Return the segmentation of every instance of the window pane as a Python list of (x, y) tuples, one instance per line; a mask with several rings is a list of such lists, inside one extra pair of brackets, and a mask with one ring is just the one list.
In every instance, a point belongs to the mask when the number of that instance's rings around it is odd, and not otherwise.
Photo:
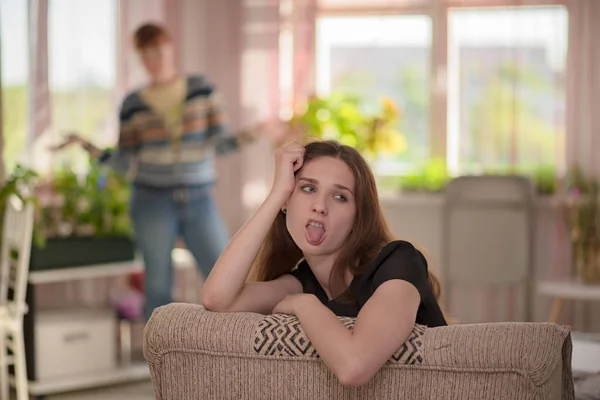
[[(59, 136), (65, 131), (77, 131), (97, 145), (105, 145), (114, 144), (117, 135), (114, 123), (116, 118), (115, 95), (116, 91), (117, 45), (116, 41), (118, 12), (116, 0), (81, 1), (77, 0), (51, 0), (49, 10), (49, 80), (52, 108), (52, 125)], [(81, 149), (73, 148), (55, 155), (54, 166), (67, 163), (80, 170), (87, 166), (87, 157)]]
[(26, 149), (28, 130), (28, 82), (29, 78), (28, 35), (28, 12), (27, 1), (19, 0), (1, 0), (0, 5), (0, 35), (1, 57), (2, 119), (4, 139), (4, 161), (8, 174), (14, 167), (17, 161), (22, 161)]
[(564, 81), (567, 40), (567, 10), (561, 7), (545, 8), (526, 8), (451, 10), (449, 16), (448, 76), (449, 80), (448, 119), (448, 156), (450, 171), (462, 173), (505, 172), (513, 167), (520, 172), (532, 172), (536, 169), (549, 166), (562, 169), (565, 156), (565, 94)]
[(385, 7), (387, 6), (397, 8), (397, 7), (410, 6), (418, 4), (428, 3), (433, 0), (371, 0), (367, 1), (363, 0), (317, 0), (320, 7), (325, 8), (345, 8), (343, 7), (355, 8), (362, 7), (362, 8)]
[(398, 149), (393, 155), (380, 155), (374, 166), (377, 173), (387, 175), (400, 175), (412, 166), (425, 164), (429, 157), (429, 128), (428, 123), (429, 103), (431, 33), (431, 21), (428, 16), (411, 16), (328, 17), (319, 19), (317, 29), (317, 89), (320, 94), (335, 93), (349, 93), (358, 96), (364, 103), (366, 108), (379, 107), (383, 98), (388, 97), (395, 101), (400, 111)]

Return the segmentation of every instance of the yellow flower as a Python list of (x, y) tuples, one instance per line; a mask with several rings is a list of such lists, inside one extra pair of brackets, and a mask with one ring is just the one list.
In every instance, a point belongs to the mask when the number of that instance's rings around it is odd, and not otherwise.
[(395, 155), (404, 153), (407, 149), (407, 142), (405, 136), (396, 131), (392, 130), (387, 132), (387, 134), (381, 137), (378, 141), (377, 145), (379, 149), (381, 149), (382, 153), (388, 155)]
[(395, 102), (394, 100), (387, 96), (382, 99), (383, 109), (384, 107), (384, 112), (386, 115), (390, 115), (397, 118), (400, 118), (401, 114), (399, 108)]

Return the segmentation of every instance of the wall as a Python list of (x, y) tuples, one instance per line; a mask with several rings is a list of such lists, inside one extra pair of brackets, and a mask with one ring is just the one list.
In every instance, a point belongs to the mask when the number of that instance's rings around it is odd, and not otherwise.
[[(444, 199), (442, 195), (405, 194), (393, 197), (382, 197), (381, 202), (385, 215), (395, 235), (402, 239), (409, 240), (425, 252), (433, 269), (443, 278), (442, 257), (444, 239), (442, 225)], [(569, 271), (568, 261), (570, 256), (567, 249), (561, 243), (566, 239), (562, 215), (555, 199), (543, 198), (538, 200), (535, 207), (534, 251), (534, 271), (535, 281), (568, 277)], [(568, 302), (561, 315), (560, 323), (572, 325), (576, 330), (600, 332), (600, 320), (597, 309), (592, 315), (593, 308), (584, 302)], [(486, 298), (468, 298), (458, 304), (464, 308), (459, 310), (459, 314), (472, 312), (478, 315), (485, 315), (486, 320), (501, 320), (506, 313), (506, 303), (499, 302), (490, 313), (484, 304)], [(550, 314), (552, 299), (545, 296), (534, 294), (532, 315), (535, 321), (546, 321)], [(499, 297), (505, 298), (507, 292), (500, 290), (496, 292)]]

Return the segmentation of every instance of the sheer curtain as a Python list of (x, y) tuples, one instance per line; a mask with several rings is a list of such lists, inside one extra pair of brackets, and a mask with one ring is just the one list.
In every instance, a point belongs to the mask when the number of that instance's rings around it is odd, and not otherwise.
[[(569, 78), (573, 65), (581, 65), (585, 60), (573, 54), (574, 38), (572, 34), (573, 18), (580, 5), (573, 2), (530, 0), (497, 0), (484, 2), (476, 0), (448, 0), (448, 99), (447, 144), (448, 168), (457, 173), (516, 172), (533, 175), (556, 172), (563, 176), (569, 163), (568, 153), (572, 150), (572, 138), (578, 135), (568, 123), (568, 112), (573, 103)], [(540, 199), (536, 206), (534, 281), (568, 274), (568, 237), (559, 211), (546, 200)], [(452, 287), (464, 322), (479, 322), (515, 319), (515, 311), (524, 299), (514, 285), (487, 285), (478, 289), (460, 290)], [(536, 296), (533, 284), (532, 307), (534, 318), (542, 320), (548, 317), (549, 299)]]
[[(569, 45), (566, 84), (567, 88), (567, 107), (566, 111), (567, 145), (566, 163), (568, 167), (579, 166), (583, 171), (596, 179), (600, 178), (600, 161), (597, 154), (600, 143), (600, 114), (597, 110), (600, 99), (600, 25), (596, 22), (600, 21), (600, 2), (592, 0), (570, 0), (568, 4), (569, 8)], [(590, 302), (570, 302), (564, 313), (565, 322), (574, 326), (575, 330), (600, 331), (600, 310), (590, 307)], [(563, 248), (562, 255), (564, 262), (556, 265), (553, 277), (565, 277), (570, 275), (570, 256), (568, 247), (569, 235), (568, 229), (564, 224), (564, 219), (560, 219), (562, 224), (557, 248)]]
[[(31, 150), (33, 145), (51, 129), (52, 120), (48, 70), (48, 0), (30, 0), (26, 2), (9, 1), (3, 4), (5, 17), (14, 19), (2, 21), (9, 30), (3, 30), (5, 42), (12, 34), (18, 35), (19, 39), (13, 39), (12, 43), (4, 42), (2, 58), (9, 68), (8, 81), (2, 83), (10, 87), (14, 76), (13, 70), (18, 64), (25, 82), (25, 91), (20, 95), (13, 90), (10, 94), (6, 93), (11, 98), (5, 98), (3, 120), (8, 122), (7, 130), (3, 132), (5, 144), (9, 153), (2, 156), (3, 168), (8, 167), (7, 174), (11, 172), (17, 162), (36, 168), (40, 160)], [(16, 51), (11, 49), (16, 45), (23, 46)], [(26, 57), (22, 48), (26, 48)], [(44, 152), (37, 152), (43, 155), (48, 155)], [(20, 21), (21, 16), (26, 18)]]
[(54, 154), (48, 151), (48, 146), (60, 141), (66, 132), (74, 131), (101, 145), (107, 145), (115, 136), (115, 116), (116, 76), (118, 55), (116, 42), (118, 13), (116, 0), (109, 0), (86, 5), (74, 0), (32, 0), (28, 2), (30, 23), (29, 60), (30, 89), (28, 93), (29, 111), (29, 131), (26, 150), (31, 166), (43, 174), (51, 174), (56, 167), (66, 166), (82, 171), (87, 168), (87, 157), (81, 150), (73, 148), (61, 153)]
[(569, 5), (569, 54), (567, 84), (567, 121), (568, 143), (567, 162), (569, 166), (577, 164), (586, 171), (600, 176), (600, 161), (597, 156), (597, 152), (600, 145), (600, 113), (596, 110), (600, 100), (600, 25), (596, 22), (600, 21), (600, 2), (593, 0), (570, 0)]
[[(0, 2), (0, 43), (1, 61), (0, 92), (2, 99), (1, 131), (2, 135), (0, 150), (1, 169), (8, 174), (25, 151), (29, 135), (29, 102), (27, 94), (29, 93), (31, 84), (28, 70), (29, 60), (29, 53), (23, 50), (29, 41), (29, 11), (28, 4), (20, 0), (9, 0)], [(4, 178), (4, 173), (0, 176)]]
[(48, 0), (29, 0), (31, 20), (38, 22), (33, 25), (32, 34), (33, 38), (31, 50), (31, 62), (30, 66), (32, 82), (31, 99), (31, 131), (29, 143), (31, 143), (41, 136), (51, 125), (51, 106), (48, 77), (48, 42), (47, 38), (48, 34)]
[(564, 172), (565, 148), (565, 86), (568, 10), (563, 6), (530, 6), (539, 2), (520, 1), (512, 7), (508, 1), (506, 7), (459, 7), (460, 2), (451, 2), (456, 5), (448, 9), (448, 127), (447, 131), (448, 167), (453, 172), (463, 174), (494, 172), (517, 172), (533, 174), (541, 168), (553, 168)]

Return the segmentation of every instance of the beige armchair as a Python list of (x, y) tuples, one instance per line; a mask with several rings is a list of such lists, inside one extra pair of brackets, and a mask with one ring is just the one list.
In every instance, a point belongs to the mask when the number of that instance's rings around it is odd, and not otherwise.
[[(156, 309), (144, 329), (144, 354), (149, 366), (157, 400), (233, 399), (241, 400), (290, 399), (376, 399), (380, 400), (395, 399), (462, 399), (516, 400), (531, 399), (565, 400), (574, 398), (571, 364), (572, 343), (569, 327), (548, 323), (492, 323), (431, 328), (416, 326), (409, 338), (370, 382), (360, 387), (344, 387), (322, 362), (295, 317), (283, 315), (263, 315), (252, 313), (215, 313), (197, 305), (175, 303)], [(353, 318), (341, 318), (343, 324), (351, 330), (355, 322)]]

